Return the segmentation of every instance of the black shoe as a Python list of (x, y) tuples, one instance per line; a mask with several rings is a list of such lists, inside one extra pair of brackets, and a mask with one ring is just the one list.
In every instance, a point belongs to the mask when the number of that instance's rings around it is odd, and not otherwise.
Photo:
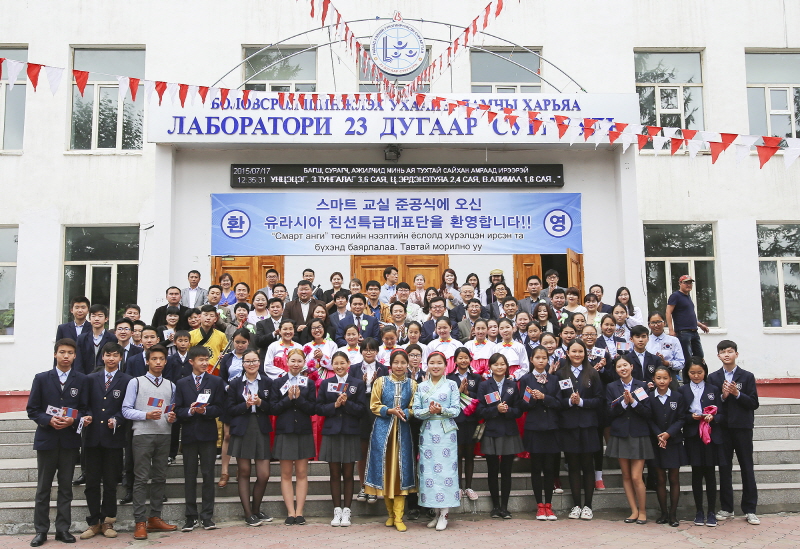
[(175, 464), (176, 460), (176, 458), (174, 457), (168, 457), (167, 463), (168, 465), (172, 465)]
[(255, 516), (260, 520), (263, 522), (272, 522), (274, 518), (270, 516), (265, 513), (261, 512), (257, 512)]
[(668, 522), (668, 518), (667, 514), (663, 514), (654, 522), (657, 524), (665, 524)]
[(197, 519), (192, 517), (193, 518), (187, 518), (186, 521), (181, 530), (183, 532), (189, 532), (193, 531), (193, 529), (199, 526), (198, 520)]
[(285, 521), (285, 525), (294, 525), (295, 523), (296, 518), (294, 517), (288, 516)]
[(246, 517), (245, 521), (248, 526), (256, 527), (261, 526), (262, 522), (257, 515), (251, 515), (250, 517)]
[(85, 483), (85, 473), (81, 473), (78, 478), (76, 478), (73, 482), (73, 486), (77, 486), (81, 485)]
[(75, 543), (76, 539), (71, 533), (67, 531), (61, 532), (56, 532), (55, 536), (55, 540), (60, 541), (64, 543)]
[(295, 519), (294, 523), (297, 525), (305, 525), (306, 523), (306, 521), (304, 517), (302, 516), (296, 516)]
[(204, 530), (212, 530), (217, 528), (217, 527), (213, 520), (209, 519), (203, 519), (202, 522), (202, 526)]
[(163, 502), (167, 502), (168, 500), (167, 496), (165, 494), (163, 497)]
[(132, 492), (128, 491), (125, 496), (121, 499), (119, 500), (119, 504), (122, 505), (128, 504), (132, 503)]
[(45, 533), (37, 533), (30, 543), (30, 546), (34, 547), (38, 547), (45, 543), (45, 542), (47, 538), (47, 534)]
[(427, 516), (430, 518), (434, 518), (432, 517), (437, 516), (436, 514), (437, 510), (433, 508), (427, 508), (427, 512), (426, 510)]
[(626, 518), (622, 521), (626, 524), (631, 524), (635, 523), (637, 519), (630, 518)]
[(677, 518), (676, 514), (671, 514), (668, 522), (671, 527), (678, 527), (680, 524), (678, 519)]
[(409, 520), (413, 521), (418, 519), (419, 518), (421, 513), (419, 508), (413, 508), (406, 514), (406, 518)]
[(512, 515), (507, 510), (503, 509), (502, 508), (499, 512), (501, 518), (506, 519), (511, 519), (512, 517)]
[(493, 518), (502, 518), (501, 512), (499, 508), (493, 508), (490, 513), (490, 517)]

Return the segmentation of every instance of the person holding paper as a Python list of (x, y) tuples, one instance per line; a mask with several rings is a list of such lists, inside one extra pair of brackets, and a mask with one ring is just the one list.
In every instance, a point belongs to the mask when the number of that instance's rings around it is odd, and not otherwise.
[(629, 357), (621, 354), (613, 363), (619, 379), (609, 384), (606, 389), (606, 399), (608, 403), (611, 420), (611, 434), (605, 456), (619, 459), (625, 493), (631, 510), (631, 516), (625, 519), (625, 523), (647, 524), (646, 508), (646, 491), (642, 476), (645, 460), (650, 460), (655, 457), (650, 439), (649, 422), (652, 416), (651, 400), (648, 396), (646, 383), (633, 378), (633, 366)]
[(34, 440), (34, 449), (37, 453), (38, 480), (34, 508), (34, 527), (37, 534), (29, 544), (33, 547), (41, 546), (46, 540), (50, 525), (49, 512), (51, 491), (54, 477), (58, 474), (58, 489), (55, 539), (68, 543), (75, 543), (75, 537), (68, 531), (71, 524), (72, 480), (82, 438), (77, 431), (80, 420), (88, 411), (88, 395), (86, 389), (86, 376), (72, 367), (76, 357), (77, 345), (73, 339), (64, 338), (57, 341), (54, 346), (55, 369), (51, 368), (35, 376), (31, 388), (27, 405), (27, 416), (37, 424)]
[(334, 376), (321, 381), (316, 402), (316, 413), (324, 420), (319, 460), (328, 462), (330, 475), (330, 487), (334, 508), (334, 516), (330, 526), (339, 527), (346, 527), (351, 525), (351, 505), (353, 497), (354, 473), (354, 463), (361, 459), (360, 420), (366, 409), (365, 384), (359, 376), (349, 374), (350, 362), (346, 353), (342, 351), (335, 351), (331, 359)]

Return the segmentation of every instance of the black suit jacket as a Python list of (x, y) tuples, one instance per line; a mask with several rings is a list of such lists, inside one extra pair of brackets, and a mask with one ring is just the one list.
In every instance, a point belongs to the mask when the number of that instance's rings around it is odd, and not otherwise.
[[(561, 402), (559, 397), (560, 389), (556, 375), (548, 374), (546, 383), (540, 384), (533, 373), (528, 372), (519, 380), (520, 396), (520, 410), (528, 412), (525, 423), (525, 429), (537, 431), (552, 430), (559, 429), (559, 415), (558, 411), (561, 407)], [(544, 393), (545, 398), (540, 400), (532, 397), (527, 403), (523, 398), (527, 387)]]
[[(434, 339), (438, 337), (435, 328), (436, 321), (433, 318), (423, 323), (420, 339), (422, 343), (428, 344)], [(460, 331), (456, 322), (450, 319), (450, 317), (444, 316), (450, 321), (451, 327), (451, 338), (453, 339), (460, 340)]]
[[(721, 390), (716, 386), (706, 381), (704, 390), (700, 399), (700, 405), (701, 411), (708, 406), (717, 406), (718, 411), (712, 420), (711, 439), (714, 444), (722, 444), (722, 437), (721, 428), (726, 420), (725, 415), (725, 409), (721, 405)], [(680, 387), (679, 391), (684, 398), (686, 405), (685, 420), (683, 431), (685, 438), (696, 437), (699, 435), (699, 425), (700, 421), (694, 419), (690, 407), (694, 400), (694, 394), (691, 389), (691, 384), (687, 384)]]
[(87, 329), (89, 330), (84, 329), (77, 341), (77, 355), (72, 367), (76, 367), (87, 376), (96, 370), (104, 367), (102, 356), (102, 349), (105, 344), (109, 342), (117, 342), (117, 339), (113, 332), (105, 330), (101, 339), (96, 356), (95, 354), (92, 328)]
[[(222, 414), (225, 403), (225, 387), (223, 381), (219, 377), (205, 373), (198, 392), (193, 375), (182, 378), (175, 385), (175, 412), (182, 424), (182, 440), (184, 444), (190, 444), (204, 442), (216, 441), (218, 436), (215, 419)], [(205, 413), (189, 414), (190, 406), (197, 401), (197, 396), (202, 393), (210, 394), (209, 400), (205, 408)]]
[(663, 405), (657, 395), (657, 389), (651, 392), (652, 404), (651, 402), (652, 416), (650, 422), (651, 433), (656, 436), (664, 432), (669, 433), (670, 437), (667, 443), (680, 443), (683, 439), (683, 429), (686, 419), (686, 414), (688, 407), (686, 400), (681, 392), (673, 389)]
[[(477, 398), (478, 387), (483, 380), (481, 376), (468, 371), (467, 374), (467, 394), (473, 399)], [(475, 412), (470, 416), (465, 416), (462, 409), (454, 420), (458, 424), (469, 421), (470, 422), (477, 422), (479, 418)], [(453, 373), (446, 375), (446, 379), (454, 381), (459, 388), (461, 384), (461, 380), (456, 369)], [(422, 378), (422, 371), (418, 372)], [(422, 379), (418, 379), (417, 382), (420, 383)]]
[[(459, 304), (454, 307), (448, 311), (448, 315), (450, 319), (457, 323), (461, 322), (467, 315), (466, 308), (464, 304)], [(488, 320), (490, 316), (489, 308), (481, 305), (480, 317)]]
[[(237, 377), (230, 382), (227, 393), (226, 402), (227, 414), (230, 419), (230, 434), (234, 436), (245, 436), (250, 415), (252, 414), (251, 408), (247, 406), (244, 394), (245, 380), (241, 377)], [(258, 395), (261, 400), (261, 405), (257, 406), (256, 411), (260, 432), (265, 435), (272, 431), (270, 416), (270, 400), (273, 384), (269, 377), (262, 373), (258, 382)]]
[[(370, 315), (361, 314), (361, 325), (365, 321), (367, 322), (366, 326), (360, 327), (360, 332), (364, 339), (369, 338), (373, 338), (380, 342), (380, 323), (376, 318)], [(344, 338), (344, 329), (350, 325), (356, 325), (353, 313), (349, 313), (343, 320), (338, 322), (335, 337), (336, 344), (340, 346), (346, 346), (347, 342)]]
[(290, 301), (286, 306), (284, 310), (284, 317), (292, 319), (295, 322), (296, 326), (307, 325), (313, 318), (313, 311), (317, 305), (326, 305), (320, 300), (312, 297), (309, 303), (308, 312), (304, 317), (302, 313), (302, 308), (299, 300)]
[[(363, 365), (363, 362), (361, 363), (352, 364), (348, 372), (348, 376), (363, 380), (364, 374), (362, 369)], [(378, 376), (379, 377), (389, 375), (389, 371), (388, 366), (383, 365), (380, 363), (376, 362), (376, 380)]]
[[(77, 342), (78, 336), (74, 320), (57, 326), (56, 341), (63, 338), (68, 338)], [(86, 319), (82, 328), (82, 332), (91, 331), (91, 325)]]
[(329, 386), (338, 384), (338, 377), (333, 377), (323, 380), (320, 385), (316, 401), (316, 414), (325, 418), (322, 435), (359, 435), (361, 417), (367, 412), (367, 402), (365, 390), (366, 386), (360, 377), (348, 375), (347, 380), (347, 402), (342, 406), (336, 408), (335, 403), (339, 396), (338, 392), (329, 392)]
[[(122, 413), (122, 405), (128, 384), (132, 378), (121, 371), (117, 371), (107, 391), (105, 385), (106, 373), (104, 369), (87, 376), (88, 404), (92, 418), (92, 423), (85, 428), (85, 447), (123, 448), (126, 444), (126, 431), (123, 427), (126, 421)], [(108, 421), (111, 417), (115, 419), (116, 429), (108, 428)]]
[[(644, 354), (644, 364), (641, 364), (637, 355), (633, 349), (625, 354), (633, 367), (632, 378), (643, 381), (647, 384), (653, 382), (653, 379), (656, 367), (661, 364), (660, 359), (646, 350)], [(615, 377), (617, 377), (615, 371), (614, 373)]]
[[(630, 392), (638, 405), (623, 407), (621, 401), (613, 402), (624, 393), (624, 388), (621, 380), (617, 380), (609, 384), (606, 389), (606, 400), (610, 408), (609, 413), (611, 420), (611, 435), (623, 438), (649, 436), (650, 432), (649, 422), (652, 416), (651, 401), (647, 386), (643, 381), (632, 378)], [(634, 392), (638, 389), (643, 389), (645, 397), (640, 399)]]
[[(166, 325), (166, 310), (169, 305), (162, 305), (155, 310), (152, 320), (150, 325), (154, 327), (162, 326)], [(176, 327), (176, 330), (189, 330), (190, 328), (184, 314), (189, 308), (179, 303), (179, 320)]]
[(131, 343), (126, 356), (124, 349), (123, 352), (122, 361), (120, 365), (120, 370), (124, 372), (126, 371), (125, 364), (135, 356), (144, 353), (144, 348), (135, 346)]
[(281, 393), (281, 388), (289, 381), (289, 374), (273, 380), (273, 389), (270, 399), (270, 406), (272, 414), (276, 416), (276, 434), (312, 434), (311, 416), (315, 414), (316, 389), (314, 381), (308, 380), (306, 387), (301, 387), (300, 394), (297, 399), (290, 399), (287, 394)]
[[(477, 412), (478, 416), (485, 419), (485, 428), (484, 435), (494, 437), (519, 435), (516, 419), (520, 415), (519, 404), (520, 398), (517, 383), (511, 378), (505, 379), (499, 401), (488, 405), (485, 396), (499, 390), (497, 383), (492, 377), (479, 384), (477, 396), (478, 401)], [(498, 409), (500, 401), (508, 404), (508, 411), (501, 414)]]
[[(734, 373), (733, 380), (740, 392), (739, 398), (729, 395), (721, 404), (725, 411), (723, 425), (729, 428), (735, 428), (754, 429), (754, 410), (759, 407), (759, 402), (756, 383), (754, 375), (738, 366)], [(708, 381), (721, 389), (725, 380), (724, 367), (708, 375)]]
[[(87, 378), (84, 374), (73, 367), (69, 373), (62, 390), (57, 370), (53, 369), (37, 374), (34, 378), (29, 396), (27, 407), (27, 414), (30, 419), (37, 423), (37, 427), (34, 438), (34, 450), (51, 450), (59, 448), (79, 448), (81, 444), (81, 435), (76, 434), (76, 430), (80, 420), (88, 411), (88, 401)], [(51, 416), (46, 413), (48, 405), (60, 408), (66, 407), (78, 410), (78, 416), (70, 427), (58, 430), (50, 425)]]
[[(584, 385), (584, 376), (593, 375), (584, 368), (577, 379), (572, 373), (571, 366), (566, 365), (560, 369), (558, 374), (559, 380), (568, 378), (572, 381), (573, 389), (561, 390), (559, 396), (561, 404), (560, 421), (560, 428), (585, 428), (598, 426), (598, 409), (605, 406), (605, 397), (603, 384), (598, 376), (586, 381), (588, 385)], [(583, 407), (570, 405), (569, 401), (573, 390), (578, 392), (583, 402)]]
[[(263, 364), (264, 356), (269, 345), (280, 339), (280, 336), (276, 337), (274, 332), (278, 329), (278, 327), (271, 317), (264, 320), (259, 321), (256, 323), (255, 346), (258, 350), (259, 356)], [(282, 319), (287, 317), (283, 316)]]
[[(188, 360), (188, 358), (182, 361), (180, 355), (176, 352), (167, 358), (167, 362), (163, 372), (163, 376), (174, 383), (192, 373), (192, 368)], [(139, 375), (144, 375), (146, 371)]]
[(123, 371), (132, 377), (140, 377), (144, 375), (148, 372), (148, 367), (145, 358), (146, 354), (143, 352), (130, 357), (130, 355), (124, 366)]

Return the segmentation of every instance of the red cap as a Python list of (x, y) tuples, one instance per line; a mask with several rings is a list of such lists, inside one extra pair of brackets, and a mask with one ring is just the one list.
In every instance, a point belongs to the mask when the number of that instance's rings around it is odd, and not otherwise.
[(689, 275), (684, 275), (679, 278), (679, 283), (688, 282), (694, 282), (694, 279)]

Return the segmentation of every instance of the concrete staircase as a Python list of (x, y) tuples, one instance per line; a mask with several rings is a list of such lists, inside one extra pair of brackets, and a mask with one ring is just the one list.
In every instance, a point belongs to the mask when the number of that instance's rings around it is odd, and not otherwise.
[[(755, 450), (756, 477), (759, 485), (759, 513), (800, 510), (800, 399), (761, 398), (761, 408), (756, 411)], [(23, 412), (0, 413), (0, 534), (32, 533), (33, 503), (37, 479), (36, 456), (31, 447), (35, 425)], [(326, 462), (315, 462), (310, 465), (309, 493), (304, 516), (327, 516), (332, 514)], [(607, 459), (604, 480), (607, 490), (595, 492), (593, 505), (594, 509), (628, 509), (616, 460)], [(164, 519), (180, 525), (184, 517), (183, 493), (184, 485), (182, 461), (179, 455), (177, 464), (169, 467)], [(231, 464), (231, 480), (224, 489), (217, 488), (215, 518), (217, 522), (243, 520), (236, 482), (236, 465)], [(530, 489), (530, 479), (525, 461), (518, 459), (514, 466), (514, 488), (509, 507), (511, 512), (528, 512), (536, 508)], [(451, 512), (488, 512), (491, 507), (487, 484), (485, 460), (478, 458), (476, 462), (473, 487), (480, 495), (476, 505), (465, 499), (460, 509)], [(275, 517), (286, 517), (280, 492), (278, 463), (273, 463), (266, 497), (262, 510)], [(86, 528), (84, 520), (87, 512), (82, 486), (75, 487), (72, 507), (73, 531), (78, 532)], [(690, 468), (686, 467), (681, 473), (683, 519), (693, 518), (694, 510), (690, 482)], [(373, 505), (353, 501), (353, 515), (384, 515), (386, 510), (382, 502)], [(563, 519), (572, 503), (569, 491), (565, 485), (565, 493), (553, 497), (553, 507)], [(120, 531), (131, 530), (133, 525), (132, 505), (119, 506), (118, 522)], [(657, 509), (655, 493), (648, 493), (648, 508)], [(55, 516), (55, 489), (53, 489), (51, 516)], [(734, 483), (740, 483), (738, 468), (734, 466)], [(736, 502), (740, 497), (740, 486), (734, 484)], [(562, 482), (567, 485), (567, 476), (562, 471)]]

